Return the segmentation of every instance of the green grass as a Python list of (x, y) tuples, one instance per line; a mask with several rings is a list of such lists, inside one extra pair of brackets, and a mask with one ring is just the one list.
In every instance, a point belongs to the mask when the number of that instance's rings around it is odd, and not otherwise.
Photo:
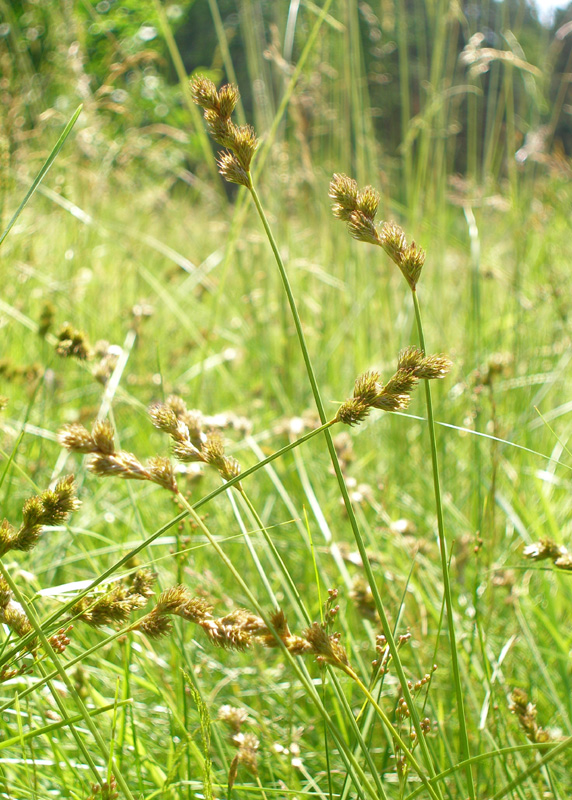
[[(565, 165), (543, 171), (528, 163), (521, 174), (487, 175), (489, 189), (470, 188), (458, 204), (445, 197), (447, 159), (421, 127), (419, 149), (402, 153), (408, 184), (386, 191), (380, 216), (398, 220), (428, 254), (418, 287), (427, 351), (449, 353), (454, 368), (432, 391), (459, 678), (452, 669), (425, 403), (420, 386), (406, 415), (375, 412), (348, 433), (354, 453), (345, 470), (353, 510), (344, 509), (324, 433), (286, 449), (318, 422), (316, 402), (271, 247), (248, 196), (229, 204), (209, 188), (208, 168), (192, 202), (184, 191), (163, 192), (126, 172), (102, 177), (102, 166), (78, 157), (74, 132), (3, 242), (1, 393), (8, 401), (0, 416), (3, 516), (18, 526), (24, 500), (73, 471), (82, 505), (66, 524), (46, 530), (34, 551), (4, 555), (3, 569), (50, 635), (61, 627), (63, 606), (107, 571), (116, 579), (146, 565), (157, 574), (157, 592), (179, 583), (212, 600), (216, 617), (243, 606), (269, 615), (279, 604), (296, 634), (318, 619), (329, 587), (339, 588), (336, 628), (357, 676), (368, 686), (380, 622), (363, 617), (351, 593), (366, 554), (386, 616), (397, 637), (409, 631), (412, 640), (399, 651), (402, 672), (415, 682), (437, 664), (428, 691), (415, 700), (419, 717), (432, 720), (426, 751), (413, 750), (424, 778), (447, 773), (433, 785), (437, 797), (452, 799), (473, 796), (564, 800), (572, 791), (567, 737), (572, 736), (569, 572), (523, 558), (523, 546), (547, 537), (566, 545), (570, 535), (569, 373), (570, 193)], [(65, 654), (33, 664), (30, 673), (1, 684), (0, 797), (89, 797), (95, 770), (107, 780), (113, 758), (122, 796), (169, 798), (208, 796), (209, 779), (214, 797), (430, 797), (413, 770), (400, 784), (389, 731), (355, 681), (339, 670), (324, 671), (310, 658), (293, 663), (281, 649), (216, 650), (199, 627), (179, 619), (171, 636), (154, 642), (136, 631), (118, 637), (110, 627), (96, 632), (76, 619)], [(302, 152), (290, 130), (260, 153), (253, 169), (264, 163), (257, 188), (291, 288), (327, 420), (351, 393), (356, 376), (373, 366), (389, 379), (401, 348), (418, 342), (415, 309), (403, 277), (382, 250), (352, 240), (329, 212), (328, 185), (332, 171), (346, 171), (375, 186), (379, 174), (363, 153), (377, 154), (368, 125), (368, 98), (352, 96), (349, 118), (342, 114), (348, 86), (339, 85), (340, 130), (328, 133), (327, 147), (310, 138), (313, 182), (304, 181)], [(192, 525), (166, 491), (149, 483), (101, 479), (88, 472), (82, 456), (65, 454), (54, 438), (61, 425), (78, 420), (89, 428), (103, 406), (116, 429), (121, 448), (142, 458), (169, 453), (169, 439), (151, 425), (146, 408), (174, 392), (207, 415), (228, 412), (248, 420), (250, 428), (228, 431), (228, 450), (246, 471), (284, 447), (288, 452), (243, 479), (247, 501), (235, 490), (222, 491), (215, 472), (177, 476), (181, 490), (203, 518)], [(65, 322), (123, 348), (123, 370), (112, 393), (96, 382), (85, 364), (61, 357), (35, 329), (47, 301), (54, 307), (53, 334)], [(235, 749), (217, 713), (228, 703), (249, 714), (243, 729), (260, 739), (257, 778), (240, 765), (233, 790), (226, 788)], [(346, 26), (351, 81), (362, 69), (352, 3), (337, 9), (308, 54), (308, 75), (331, 46), (337, 64), (336, 19)], [(531, 745), (509, 708), (511, 690), (525, 689), (554, 745)], [(50, 150), (49, 135), (30, 160), (28, 176), (11, 170), (12, 188), (2, 199), (5, 229)], [(394, 664), (373, 698), (407, 742), (410, 725), (394, 717), (400, 689)], [(462, 693), (471, 767), (464, 764), (456, 684)], [(35, 682), (73, 659), (67, 686), (56, 674), (50, 688)], [(491, 122), (488, 153), (499, 153), (499, 128)], [(132, 308), (145, 303), (153, 314), (134, 322)], [(15, 643), (5, 626), (2, 663)], [(213, 536), (232, 565), (225, 564), (208, 538)], [(367, 145), (348, 158), (353, 139)], [(251, 70), (264, 68), (250, 50)], [(450, 69), (435, 56), (434, 71)]]

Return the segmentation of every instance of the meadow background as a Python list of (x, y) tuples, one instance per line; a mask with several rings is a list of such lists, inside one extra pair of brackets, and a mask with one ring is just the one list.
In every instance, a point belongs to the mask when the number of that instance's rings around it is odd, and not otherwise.
[[(267, 612), (279, 605), (298, 634), (320, 615), (330, 587), (338, 589), (336, 626), (355, 673), (368, 685), (380, 627), (353, 532), (356, 524), (390, 625), (397, 636), (412, 635), (400, 652), (403, 671), (413, 684), (429, 672), (432, 680), (415, 697), (419, 715), (431, 720), (426, 742), (435, 773), (450, 772), (434, 784), (437, 798), (564, 800), (572, 793), (571, 588), (565, 548), (571, 537), (570, 451), (571, 173), (571, 9), (542, 24), (533, 6), (514, 0), (465, 4), (443, 0), (327, 1), (244, 0), (0, 2), (0, 229), (5, 230), (79, 104), (83, 108), (50, 169), (1, 244), (0, 463), (2, 515), (18, 528), (24, 502), (73, 472), (82, 504), (64, 524), (48, 525), (33, 551), (3, 553), (1, 570), (17, 585), (48, 635), (68, 625), (70, 606), (88, 585), (101, 599), (138, 568), (156, 573), (155, 596), (178, 583), (212, 603), (217, 618), (252, 603), (195, 521), (180, 517), (182, 506), (158, 485), (92, 476), (83, 457), (62, 451), (56, 434), (65, 424), (111, 420), (122, 448), (142, 458), (169, 454), (169, 438), (152, 426), (147, 408), (175, 393), (222, 427), (227, 451), (246, 470), (320, 424), (274, 255), (247, 191), (222, 181), (200, 111), (191, 101), (187, 78), (198, 74), (240, 86), (236, 122), (251, 122), (262, 142), (252, 168), (257, 188), (289, 277), (328, 416), (351, 394), (356, 376), (373, 367), (389, 378), (401, 349), (418, 342), (411, 294), (398, 269), (380, 249), (354, 240), (332, 215), (328, 189), (333, 173), (345, 173), (381, 192), (379, 219), (396, 221), (428, 254), (418, 287), (428, 353), (447, 353), (454, 363), (449, 376), (432, 384), (458, 671), (452, 668), (423, 387), (403, 415), (373, 411), (361, 426), (332, 429), (353, 510), (347, 515), (322, 433), (243, 479), (250, 505), (235, 491), (222, 492), (198, 509), (204, 523)], [(155, 641), (133, 630), (117, 638), (110, 624), (96, 630), (76, 618), (64, 654), (26, 649), (2, 608), (0, 797), (112, 798), (177, 798), (430, 797), (413, 770), (399, 778), (394, 740), (354, 680), (305, 658), (306, 684), (281, 651), (253, 645), (242, 653), (214, 647), (200, 628), (178, 619), (170, 636)], [(393, 665), (373, 693), (389, 719), (409, 742), (410, 720), (399, 715), (400, 683)], [(176, 475), (182, 493), (194, 504), (221, 485), (217, 474), (185, 465)], [(63, 357), (56, 349), (66, 322), (88, 341), (91, 358)], [(223, 721), (229, 705), (245, 712), (240, 731), (257, 739), (248, 758)], [(67, 684), (59, 673), (48, 685), (41, 676), (70, 662)], [(464, 728), (473, 762), (462, 767)], [(231, 764), (242, 751), (233, 787), (228, 787)], [(111, 763), (124, 782), (113, 788)], [(84, 714), (97, 723), (98, 743)]]

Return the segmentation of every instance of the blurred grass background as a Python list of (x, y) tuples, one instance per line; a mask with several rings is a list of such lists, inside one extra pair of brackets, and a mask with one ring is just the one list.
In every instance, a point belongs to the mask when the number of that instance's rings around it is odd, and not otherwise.
[[(474, 756), (527, 742), (506, 699), (514, 687), (525, 689), (554, 740), (572, 735), (569, 574), (523, 560), (522, 547), (547, 536), (566, 546), (570, 538), (570, 181), (570, 10), (557, 11), (551, 24), (540, 24), (533, 6), (513, 1), (468, 4), (426, 0), (336, 1), (327, 3), (239, 0), (180, 2), (0, 2), (2, 229), (10, 218), (78, 103), (84, 107), (70, 140), (2, 246), (0, 393), (8, 399), (0, 420), (3, 515), (18, 521), (24, 499), (65, 471), (76, 471), (83, 503), (69, 527), (48, 532), (34, 552), (14, 557), (8, 565), (44, 614), (65, 594), (65, 584), (92, 579), (179, 511), (151, 485), (102, 482), (62, 455), (54, 434), (64, 422), (93, 422), (106, 390), (77, 361), (60, 359), (36, 327), (56, 333), (65, 320), (85, 331), (92, 343), (105, 339), (128, 356), (112, 409), (122, 447), (143, 456), (168, 453), (167, 441), (148, 422), (146, 406), (176, 391), (206, 414), (236, 414), (232, 451), (246, 468), (315, 423), (312, 400), (269, 246), (250, 205), (215, 173), (213, 150), (183, 80), (195, 73), (238, 82), (243, 97), (237, 120), (251, 122), (268, 149), (258, 186), (293, 284), (323, 396), (333, 410), (350, 394), (356, 374), (373, 366), (390, 376), (400, 348), (415, 342), (414, 313), (400, 275), (384, 256), (352, 240), (331, 215), (327, 191), (332, 172), (344, 172), (381, 190), (380, 218), (394, 219), (429, 253), (420, 284), (429, 351), (450, 354), (454, 371), (435, 393), (438, 436), (470, 743)], [(100, 723), (136, 796), (170, 798), (203, 796), (203, 761), (199, 714), (179, 670), (191, 674), (214, 719), (226, 702), (248, 709), (251, 729), (260, 739), (259, 784), (241, 771), (233, 796), (333, 796), (344, 794), (343, 765), (294, 677), (274, 652), (224, 653), (186, 627), (160, 645), (129, 637), (85, 659), (73, 675), (85, 699), (96, 706), (132, 696), (133, 705)], [(442, 595), (432, 491), (423, 403), (416, 396), (408, 417), (377, 414), (338, 443), (347, 453), (347, 477), (391, 620), (414, 642), (402, 658), (415, 679), (437, 661), (426, 710), (434, 726), (428, 743), (440, 770), (458, 762), (458, 728), (446, 636), (440, 625)], [(349, 592), (362, 571), (321, 439), (316, 439), (249, 481), (248, 491), (312, 614), (319, 619), (320, 601), (312, 559), (314, 545), (323, 598), (329, 585), (341, 588), (339, 622), (351, 660), (367, 680), (376, 623), (362, 617)], [(4, 797), (88, 797), (91, 780), (72, 737), (65, 728), (0, 752), (1, 790)], [(179, 580), (216, 601), (216, 614), (247, 603), (200, 536), (187, 524), (162, 536), (139, 559), (157, 572), (162, 587)], [(571, 793), (570, 756), (565, 752), (502, 795), (498, 793), (540, 756), (503, 753), (474, 767), (478, 797), (565, 798)], [(264, 604), (270, 605), (240, 530), (244, 525), (277, 597), (298, 627), (263, 539), (246, 512), (222, 495), (207, 507), (207, 521)], [(13, 701), (32, 678), (24, 676), (2, 684), (3, 739), (47, 723), (54, 714), (51, 697), (40, 691)], [(374, 726), (371, 749), (390, 798), (408, 796), (395, 775), (391, 746)], [(234, 752), (220, 723), (212, 721), (214, 784), (224, 787)], [(68, 652), (75, 656), (99, 641), (102, 635), (76, 625)], [(212, 477), (187, 477), (192, 501), (215, 487)], [(390, 714), (399, 695), (390, 675), (381, 697)], [(460, 771), (447, 782), (444, 797), (464, 798)], [(344, 731), (343, 711), (328, 687), (324, 701)], [(362, 700), (347, 686), (348, 702), (357, 713)]]

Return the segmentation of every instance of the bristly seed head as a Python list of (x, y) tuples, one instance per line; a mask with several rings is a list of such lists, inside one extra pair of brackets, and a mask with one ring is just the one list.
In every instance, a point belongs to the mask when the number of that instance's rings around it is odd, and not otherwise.
[(25, 501), (22, 511), (22, 523), (18, 531), (5, 519), (0, 525), (0, 556), (11, 550), (29, 551), (36, 545), (44, 527), (58, 525), (66, 521), (69, 515), (81, 505), (76, 496), (76, 489), (73, 474), (63, 478), (58, 482), (53, 490), (48, 490)]
[(357, 378), (354, 388), (353, 397), (341, 405), (336, 416), (335, 421), (350, 425), (357, 424), (367, 417), (371, 408), (393, 412), (403, 410), (409, 405), (411, 391), (418, 385), (420, 379), (429, 380), (443, 378), (451, 368), (452, 362), (445, 355), (435, 355), (425, 356), (422, 350), (414, 347), (410, 347), (400, 352), (397, 370), (384, 387), (380, 380), (379, 372), (367, 372)]
[(218, 162), (219, 171), (227, 181), (251, 188), (250, 165), (258, 144), (254, 129), (250, 125), (236, 126), (230, 118), (239, 98), (238, 89), (232, 85), (223, 86), (218, 92), (213, 83), (204, 77), (197, 77), (190, 82), (193, 101), (203, 108), (205, 120), (209, 131), (217, 143), (221, 144), (228, 151), (219, 155)]
[(343, 221), (349, 222), (351, 213), (358, 209), (358, 186), (356, 181), (343, 174), (334, 174), (329, 189), (329, 196), (334, 202), (332, 209), (334, 216)]
[(334, 202), (332, 210), (335, 217), (347, 222), (349, 232), (353, 238), (371, 244), (381, 246), (397, 265), (406, 279), (411, 289), (415, 290), (425, 259), (425, 252), (414, 243), (408, 245), (403, 230), (393, 222), (384, 222), (379, 230), (374, 222), (379, 203), (379, 194), (370, 185), (359, 191), (356, 181), (343, 174), (334, 174), (329, 189), (329, 196)]

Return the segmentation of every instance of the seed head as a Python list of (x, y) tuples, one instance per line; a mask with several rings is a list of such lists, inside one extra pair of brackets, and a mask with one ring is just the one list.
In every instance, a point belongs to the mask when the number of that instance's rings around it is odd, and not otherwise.
[(151, 480), (151, 476), (149, 472), (133, 454), (123, 451), (110, 454), (94, 454), (87, 468), (93, 473), (102, 477), (118, 477), (123, 479), (142, 480)]
[(85, 427), (78, 423), (73, 423), (62, 428), (58, 433), (57, 439), (61, 446), (73, 452), (88, 453), (97, 452), (98, 448), (92, 436)]
[(548, 559), (556, 560), (567, 553), (566, 548), (547, 538), (543, 538), (539, 542), (526, 546), (523, 551), (524, 557), (536, 561)]
[(258, 144), (254, 130), (250, 125), (236, 126), (230, 118), (239, 98), (238, 89), (231, 85), (224, 86), (218, 92), (212, 82), (204, 78), (200, 77), (191, 81), (191, 90), (194, 101), (204, 109), (204, 117), (209, 131), (213, 138), (228, 151), (220, 155), (218, 161), (219, 171), (227, 181), (251, 188), (250, 165)]
[(164, 457), (156, 457), (149, 459), (147, 466), (151, 481), (176, 494), (178, 493), (178, 488), (174, 473), (173, 467), (170, 460)]
[(200, 106), (205, 110), (209, 110), (218, 111), (220, 106), (218, 94), (214, 83), (206, 78), (199, 76), (190, 81), (191, 94), (194, 102)]
[(82, 331), (74, 329), (70, 323), (66, 322), (61, 328), (57, 335), (58, 343), (56, 347), (56, 352), (63, 357), (74, 357), (80, 360), (88, 360), (91, 356), (91, 349), (86, 334)]
[(379, 235), (376, 227), (372, 219), (360, 210), (355, 210), (349, 215), (348, 224), (348, 229), (352, 237), (356, 240), (375, 245), (379, 243)]
[(225, 151), (220, 153), (217, 159), (217, 166), (220, 173), (227, 181), (250, 188), (252, 184), (249, 172), (243, 167), (237, 157), (233, 155), (230, 151)]
[(329, 196), (334, 202), (332, 210), (335, 217), (349, 223), (351, 214), (358, 209), (358, 186), (356, 181), (343, 174), (334, 174), (329, 186)]
[(339, 644), (340, 634), (336, 633), (328, 635), (323, 624), (315, 622), (303, 632), (303, 636), (310, 645), (319, 663), (323, 663), (338, 667), (349, 666), (349, 661), (345, 649)]

